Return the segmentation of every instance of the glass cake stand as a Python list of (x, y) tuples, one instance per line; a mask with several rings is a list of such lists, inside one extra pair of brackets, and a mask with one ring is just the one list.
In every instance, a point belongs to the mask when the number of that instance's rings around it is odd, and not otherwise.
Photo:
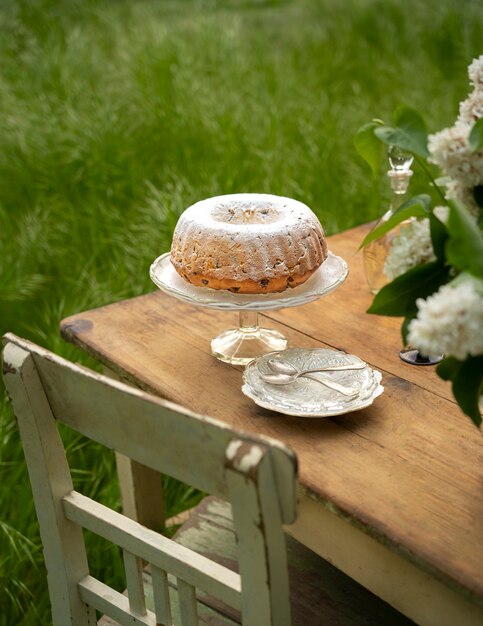
[(239, 328), (226, 330), (211, 341), (211, 353), (221, 361), (235, 365), (245, 365), (260, 355), (283, 350), (287, 347), (287, 339), (278, 331), (260, 327), (258, 321), (258, 311), (273, 310), (302, 305), (315, 300), (329, 293), (343, 283), (349, 273), (347, 263), (341, 258), (329, 252), (328, 257), (316, 272), (302, 285), (279, 293), (250, 295), (193, 286), (181, 278), (171, 264), (170, 253), (166, 253), (157, 258), (150, 267), (150, 276), (155, 285), (164, 292), (190, 304), (213, 309), (239, 312)]

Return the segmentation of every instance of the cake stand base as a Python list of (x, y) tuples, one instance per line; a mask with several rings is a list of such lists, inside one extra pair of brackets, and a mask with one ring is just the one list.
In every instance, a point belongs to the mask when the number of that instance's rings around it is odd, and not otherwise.
[(257, 311), (240, 311), (240, 328), (227, 330), (212, 340), (211, 345), (212, 354), (219, 360), (234, 365), (246, 365), (255, 358), (261, 355), (286, 349), (288, 341), (280, 332), (270, 329), (259, 328)]

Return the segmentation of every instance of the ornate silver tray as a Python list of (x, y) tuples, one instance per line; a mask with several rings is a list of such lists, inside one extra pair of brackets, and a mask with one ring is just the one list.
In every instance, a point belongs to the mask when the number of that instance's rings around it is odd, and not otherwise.
[(253, 295), (235, 294), (228, 291), (193, 286), (181, 278), (172, 265), (170, 259), (170, 253), (166, 253), (157, 258), (150, 267), (150, 277), (159, 289), (191, 304), (217, 309), (228, 310), (269, 310), (302, 305), (315, 300), (331, 291), (343, 283), (348, 274), (348, 267), (345, 260), (329, 252), (328, 257), (316, 272), (303, 284), (293, 289), (289, 289), (281, 293)]
[(312, 380), (301, 377), (288, 385), (278, 386), (263, 381), (259, 375), (272, 373), (267, 360), (280, 356), (281, 360), (288, 362), (299, 370), (313, 369), (323, 367), (361, 363), (360, 357), (329, 349), (312, 349), (292, 348), (279, 353), (266, 354), (257, 358), (247, 365), (244, 371), (242, 391), (259, 406), (288, 415), (310, 418), (334, 416), (362, 409), (372, 404), (375, 399), (384, 392), (384, 387), (380, 384), (382, 377), (381, 373), (367, 366), (363, 369), (311, 374), (311, 376), (322, 376), (348, 387), (356, 386), (359, 390), (355, 397), (347, 397)]

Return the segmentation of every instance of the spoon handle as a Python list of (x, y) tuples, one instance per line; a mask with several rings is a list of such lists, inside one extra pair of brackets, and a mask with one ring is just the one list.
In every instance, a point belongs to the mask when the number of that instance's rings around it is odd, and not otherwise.
[(337, 371), (356, 370), (366, 369), (367, 365), (365, 362), (361, 362), (361, 363), (336, 366), (330, 366), (304, 370), (300, 371), (298, 375), (304, 375), (308, 373), (322, 372), (327, 371)]
[(330, 380), (312, 376), (309, 374), (303, 374), (297, 377), (307, 378), (314, 381), (318, 382), (323, 385), (340, 393), (348, 397), (354, 397), (359, 393), (359, 389), (351, 388), (341, 385), (340, 384)]

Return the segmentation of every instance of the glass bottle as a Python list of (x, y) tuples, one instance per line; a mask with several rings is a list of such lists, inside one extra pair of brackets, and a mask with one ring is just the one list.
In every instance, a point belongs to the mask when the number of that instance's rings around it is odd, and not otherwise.
[[(372, 293), (375, 294), (392, 279), (386, 273), (385, 267), (392, 240), (411, 220), (406, 220), (381, 237), (368, 244), (363, 250), (363, 264), (367, 282)], [(396, 210), (406, 199), (410, 179), (413, 174), (411, 167), (413, 160), (412, 155), (395, 146), (390, 146), (388, 150), (388, 158), (391, 169), (387, 173), (390, 179), (392, 192), (391, 202), (388, 210), (377, 223), (374, 228), (389, 220)]]

